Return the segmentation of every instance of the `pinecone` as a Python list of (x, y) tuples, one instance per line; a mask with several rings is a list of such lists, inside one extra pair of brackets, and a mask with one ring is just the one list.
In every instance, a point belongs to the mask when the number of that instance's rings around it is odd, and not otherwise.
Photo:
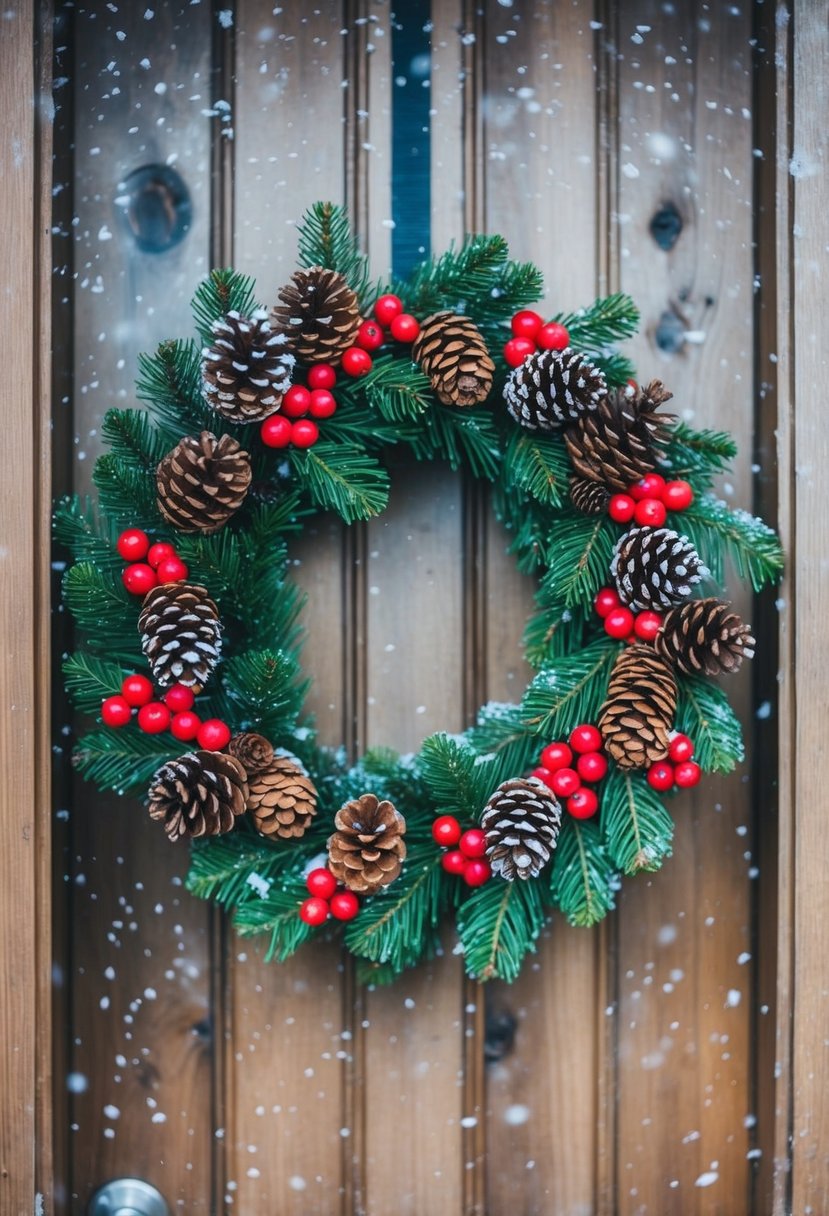
[(610, 569), (623, 604), (635, 610), (665, 610), (691, 594), (692, 587), (710, 573), (688, 539), (667, 528), (635, 527), (623, 535), (616, 544)]
[(493, 872), (510, 881), (535, 877), (548, 862), (556, 845), (561, 822), (561, 806), (552, 791), (537, 777), (511, 779), (502, 783), (489, 798), (481, 819), (481, 825), (486, 835), (487, 853)]
[(390, 884), (399, 874), (406, 855), (406, 845), (402, 838), (406, 828), (405, 820), (388, 800), (380, 800), (373, 793), (367, 793), (343, 805), (334, 819), (336, 830), (328, 840), (329, 867), (339, 881), (357, 894), (373, 894)]
[(669, 611), (654, 641), (656, 651), (686, 675), (702, 674), (713, 676), (738, 671), (744, 658), (753, 657), (755, 641), (750, 629), (732, 609), (729, 603), (712, 597), (688, 602)]
[(235, 825), (236, 820), (246, 809), (248, 786), (244, 768), (236, 759), (222, 752), (200, 750), (182, 755), (159, 768), (153, 777), (149, 792), (149, 813), (154, 820), (162, 820), (170, 841), (176, 841), (185, 836), (198, 837), (219, 835), (230, 831)]
[(667, 441), (670, 416), (656, 416), (655, 411), (673, 396), (660, 381), (655, 380), (637, 393), (630, 388), (615, 390), (603, 398), (594, 412), (584, 415), (565, 429), (564, 436), (573, 468), (581, 477), (604, 485), (615, 491), (623, 491), (655, 467), (659, 449)]
[(156, 682), (164, 688), (177, 682), (190, 687), (204, 685), (219, 660), (221, 648), (221, 626), (216, 605), (202, 586), (184, 583), (158, 584), (148, 592), (144, 599), (138, 621), (143, 652), (148, 659)]
[[(253, 774), (249, 773), (249, 787), (248, 808), (259, 832), (267, 836), (277, 836), (284, 839), (299, 838), (304, 834), (317, 811), (317, 789), (295, 757), (285, 752), (276, 752), (267, 767)], [(244, 736), (248, 739), (262, 737), (258, 736)]]
[(412, 347), (412, 358), (429, 378), (436, 396), (442, 404), (468, 407), (484, 401), (491, 391), (494, 371), (494, 364), (482, 335), (472, 320), (449, 311), (441, 311), (430, 316), (422, 322), (419, 334)]
[(326, 362), (336, 364), (344, 350), (353, 344), (361, 322), (357, 297), (339, 272), (318, 266), (296, 271), (288, 284), (281, 289), (278, 297), (281, 302), (273, 307), (270, 317), (272, 328), (284, 335), (292, 352), (305, 363)]
[(509, 412), (514, 419), (529, 430), (550, 431), (591, 411), (595, 411), (607, 392), (604, 375), (583, 355), (568, 348), (562, 351), (546, 350), (529, 356), (510, 373), (504, 388), (504, 396)]
[(615, 662), (610, 678), (606, 700), (599, 715), (598, 725), (606, 751), (620, 768), (644, 768), (666, 756), (676, 708), (677, 686), (671, 665), (645, 643), (637, 643), (622, 650)]
[(222, 528), (241, 505), (248, 491), (252, 475), (249, 455), (231, 435), (218, 437), (205, 430), (199, 436), (186, 436), (161, 460), (156, 471), (157, 505), (163, 517), (180, 532), (211, 534)]
[(569, 493), (571, 501), (578, 511), (590, 515), (597, 515), (603, 513), (606, 509), (610, 498), (610, 494), (606, 487), (597, 481), (589, 480), (579, 476), (572, 476), (569, 480)]
[(205, 395), (209, 405), (225, 418), (237, 423), (260, 422), (278, 410), (289, 384), (295, 359), (288, 351), (285, 335), (273, 332), (265, 312), (259, 309), (248, 318), (233, 310), (211, 325), (215, 343), (202, 351), (202, 370)]
[(242, 764), (250, 778), (268, 768), (274, 759), (274, 749), (268, 740), (260, 734), (248, 732), (234, 735), (231, 739), (227, 748), (228, 752)]

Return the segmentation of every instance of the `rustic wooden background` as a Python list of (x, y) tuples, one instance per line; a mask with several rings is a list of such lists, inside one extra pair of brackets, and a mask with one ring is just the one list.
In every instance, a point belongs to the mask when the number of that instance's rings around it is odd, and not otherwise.
[[(766, 639), (753, 703), (749, 672), (734, 695), (761, 763), (676, 802), (676, 855), (660, 874), (628, 882), (606, 927), (589, 933), (554, 922), (516, 986), (471, 986), (452, 953), (385, 992), (360, 991), (335, 947), (312, 949), (278, 968), (181, 889), (186, 857), (165, 844), (139, 807), (97, 797), (84, 785), (60, 794), (57, 829), (56, 1205), (80, 1213), (93, 1187), (111, 1176), (138, 1175), (157, 1183), (175, 1211), (295, 1214), (653, 1216), (770, 1212), (774, 1153), (785, 1178), (786, 1136), (775, 1137), (776, 860), (773, 778), (775, 613), (765, 605)], [(431, 10), (431, 233), (436, 250), (469, 228), (503, 231), (514, 253), (544, 267), (550, 313), (620, 288), (637, 297), (644, 321), (633, 352), (643, 375), (664, 377), (684, 418), (732, 430), (742, 455), (722, 494), (774, 512), (775, 250), (773, 133), (786, 105), (774, 106), (763, 5), (545, 0), (440, 0)], [(113, 5), (91, 0), (58, 10), (56, 213), (56, 482), (87, 491), (105, 409), (132, 402), (137, 352), (187, 328), (187, 300), (210, 265), (231, 263), (255, 275), (267, 300), (293, 269), (296, 218), (317, 197), (347, 201), (378, 272), (389, 266), (395, 82), (388, 2), (288, 3)], [(434, 728), (460, 729), (483, 699), (512, 699), (524, 687), (519, 642), (532, 587), (515, 573), (482, 494), (445, 469), (400, 467), (388, 513), (363, 529), (324, 523), (298, 547), (297, 576), (309, 593), (307, 663), (316, 678), (312, 702), (325, 740), (413, 747)], [(191, 194), (194, 220), (185, 241), (163, 254), (139, 251), (117, 202), (128, 174), (145, 165), (172, 165)], [(806, 1083), (819, 1106), (819, 1065)], [(820, 1157), (813, 1121), (803, 1124)], [(784, 223), (776, 249), (788, 257)]]

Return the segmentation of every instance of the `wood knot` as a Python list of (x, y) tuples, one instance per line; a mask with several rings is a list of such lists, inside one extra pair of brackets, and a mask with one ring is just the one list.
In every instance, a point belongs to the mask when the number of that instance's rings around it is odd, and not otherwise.
[(485, 1020), (484, 1056), (486, 1063), (495, 1063), (507, 1057), (514, 1048), (517, 1025), (515, 1017), (509, 1010), (504, 1008), (496, 1009), (487, 1008)]
[(674, 203), (669, 201), (663, 204), (655, 213), (650, 221), (649, 230), (656, 243), (663, 251), (667, 252), (673, 249), (681, 233), (683, 226), (683, 222), (680, 214)]
[(192, 223), (192, 205), (188, 188), (178, 172), (168, 165), (150, 164), (133, 171), (119, 186), (116, 202), (120, 208), (128, 231), (140, 251), (157, 255), (170, 250), (183, 240)]

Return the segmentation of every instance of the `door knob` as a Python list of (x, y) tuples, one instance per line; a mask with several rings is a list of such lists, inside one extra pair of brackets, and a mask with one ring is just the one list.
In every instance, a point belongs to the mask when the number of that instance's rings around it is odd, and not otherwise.
[(98, 1189), (91, 1198), (87, 1210), (87, 1216), (170, 1216), (168, 1205), (161, 1194), (154, 1186), (140, 1179), (124, 1178), (110, 1181)]

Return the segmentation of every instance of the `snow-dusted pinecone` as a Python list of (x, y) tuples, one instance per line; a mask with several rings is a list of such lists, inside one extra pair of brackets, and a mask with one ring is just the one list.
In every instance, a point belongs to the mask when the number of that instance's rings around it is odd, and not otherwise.
[(535, 877), (548, 862), (556, 845), (561, 822), (561, 806), (553, 793), (545, 783), (534, 777), (508, 779), (496, 789), (489, 799), (482, 815), (481, 826), (486, 835), (488, 857), (493, 871), (509, 881)]
[(601, 400), (608, 394), (604, 375), (582, 354), (568, 348), (562, 351), (547, 350), (531, 354), (510, 373), (504, 388), (504, 396), (510, 415), (527, 429), (549, 431), (597, 409)]
[(241, 423), (259, 422), (279, 410), (284, 394), (290, 385), (295, 358), (288, 350), (286, 336), (272, 330), (264, 310), (258, 310), (247, 318), (234, 310), (212, 324), (213, 344), (202, 351), (202, 373), (205, 396), (209, 405), (229, 421)]
[(688, 538), (666, 528), (634, 527), (620, 538), (615, 547), (610, 569), (623, 604), (633, 609), (663, 611), (690, 595), (694, 586), (709, 573)]

